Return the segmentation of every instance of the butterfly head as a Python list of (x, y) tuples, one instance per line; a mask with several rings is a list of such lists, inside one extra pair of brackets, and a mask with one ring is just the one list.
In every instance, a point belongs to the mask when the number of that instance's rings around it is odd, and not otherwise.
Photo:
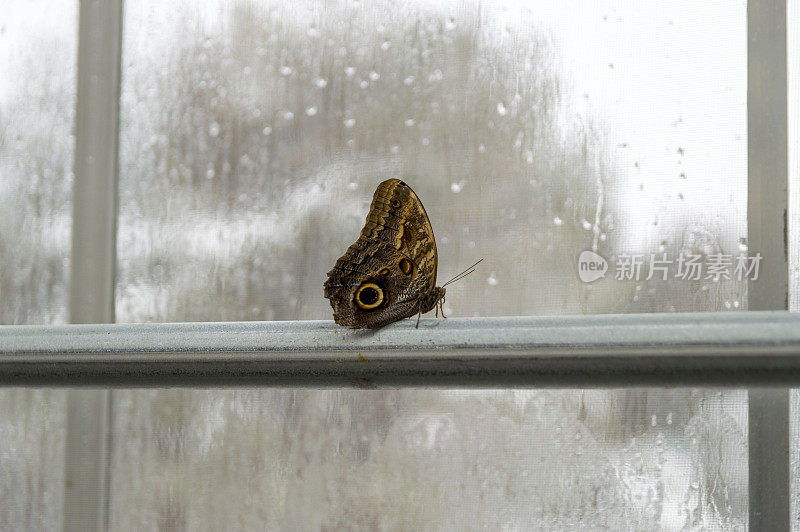
[(423, 296), (420, 300), (419, 308), (421, 313), (427, 313), (435, 307), (440, 300), (444, 300), (446, 289), (442, 287), (434, 287), (433, 289)]

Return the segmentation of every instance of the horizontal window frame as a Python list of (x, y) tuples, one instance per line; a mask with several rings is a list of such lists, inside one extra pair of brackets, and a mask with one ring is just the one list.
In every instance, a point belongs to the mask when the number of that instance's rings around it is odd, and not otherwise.
[(779, 311), (494, 318), (424, 319), (417, 329), (411, 319), (377, 330), (350, 330), (327, 321), (73, 325), (55, 327), (15, 326), (0, 328), (0, 385), (89, 387), (204, 386), (381, 387), (417, 386), (450, 387), (544, 387), (709, 386), (800, 386), (800, 314)]

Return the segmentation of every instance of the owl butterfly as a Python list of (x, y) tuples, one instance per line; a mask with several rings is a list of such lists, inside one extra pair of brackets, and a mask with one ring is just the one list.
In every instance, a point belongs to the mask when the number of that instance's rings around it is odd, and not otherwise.
[(381, 183), (375, 192), (365, 224), (358, 239), (336, 263), (328, 273), (328, 278), (324, 284), (324, 296), (329, 299), (334, 311), (334, 319), (337, 324), (354, 328), (378, 328), (398, 320), (428, 312), (436, 307), (438, 312), (443, 309), (445, 286), (471, 273), (472, 266), (441, 287), (436, 286), (437, 253), (433, 230), (423, 205), (411, 188), (400, 179), (390, 179)]

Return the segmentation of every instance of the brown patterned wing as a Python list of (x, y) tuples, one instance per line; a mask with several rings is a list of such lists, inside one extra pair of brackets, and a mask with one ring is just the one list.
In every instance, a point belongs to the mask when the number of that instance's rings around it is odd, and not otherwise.
[(380, 184), (375, 192), (366, 223), (359, 238), (336, 263), (325, 282), (325, 295), (331, 302), (336, 323), (355, 328), (365, 327), (376, 328), (431, 308), (430, 300), (437, 300), (435, 289), (437, 257), (433, 231), (422, 203), (409, 186), (397, 179), (390, 179)]
[(432, 289), (435, 285), (437, 270), (437, 252), (433, 230), (423, 205), (416, 194), (409, 186), (399, 179), (390, 179), (381, 183), (375, 192), (365, 225), (360, 235), (372, 238), (388, 243), (405, 255), (417, 266), (422, 275), (426, 276), (427, 288)]

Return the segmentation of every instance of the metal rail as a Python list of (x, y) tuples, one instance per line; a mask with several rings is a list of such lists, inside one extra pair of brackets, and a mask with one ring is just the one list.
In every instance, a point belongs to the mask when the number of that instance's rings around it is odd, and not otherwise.
[(786, 312), (741, 312), (733, 313), (706, 313), (423, 320), (417, 330), (412, 319), (375, 331), (352, 331), (325, 321), (155, 324), (130, 325), (0, 326), (0, 385), (137, 387), (146, 386), (323, 386), (387, 387), (398, 386), (493, 387), (577, 386), (592, 387), (641, 386), (751, 386), (800, 385), (800, 315)]

